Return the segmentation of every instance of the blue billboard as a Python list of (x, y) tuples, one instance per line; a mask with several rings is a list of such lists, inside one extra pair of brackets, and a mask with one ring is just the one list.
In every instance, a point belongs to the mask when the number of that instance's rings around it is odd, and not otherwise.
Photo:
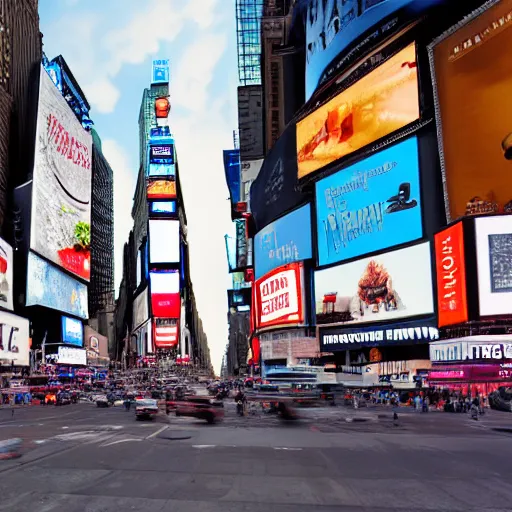
[[(414, 17), (432, 6), (443, 2), (443, 0), (308, 0), (306, 14), (306, 99), (309, 99), (318, 86), (329, 73), (329, 68), (334, 77), (335, 59), (361, 36), (370, 30), (374, 29), (362, 43), (368, 40), (375, 45), (375, 38), (382, 39), (396, 28), (396, 23), (390, 23), (389, 17), (404, 9), (402, 17), (404, 22)], [(377, 27), (378, 23), (385, 20), (381, 27)]]
[(65, 316), (61, 316), (62, 330), (62, 342), (68, 344), (76, 345), (81, 347), (83, 344), (83, 325), (81, 321), (77, 319), (72, 318)]
[(231, 203), (234, 204), (240, 202), (241, 192), (240, 175), (241, 171), (240, 162), (240, 151), (236, 148), (231, 150), (224, 150), (223, 154), (226, 182), (230, 193)]
[(308, 204), (273, 222), (257, 233), (254, 239), (254, 248), (255, 278), (258, 279), (277, 267), (290, 263), (312, 258), (311, 217), (311, 208)]
[(169, 63), (169, 59), (158, 59), (152, 61), (152, 73), (151, 84), (160, 84), (169, 83), (170, 77)]
[(331, 264), (415, 240), (423, 236), (419, 177), (418, 142), (415, 136), (377, 153), (316, 183), (317, 242), (318, 250), (318, 262), (319, 266)]
[(160, 213), (169, 214), (176, 213), (176, 201), (173, 200), (169, 201), (150, 201), (150, 213)]

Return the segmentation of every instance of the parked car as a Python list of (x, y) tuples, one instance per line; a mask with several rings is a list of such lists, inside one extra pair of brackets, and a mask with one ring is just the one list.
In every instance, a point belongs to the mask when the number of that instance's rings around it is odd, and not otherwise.
[(212, 424), (220, 420), (224, 417), (224, 406), (222, 401), (200, 396), (187, 396), (184, 401), (176, 403), (176, 416), (181, 416), (192, 417), (205, 420), (210, 424)]
[(106, 408), (108, 408), (110, 404), (108, 399), (106, 395), (97, 395), (96, 397), (95, 395), (95, 400), (97, 407)]
[(63, 393), (58, 393), (56, 396), (56, 401), (55, 405), (69, 405), (72, 403), (71, 396), (70, 394), (66, 392), (61, 392)]
[(135, 407), (136, 420), (145, 419), (152, 419), (158, 414), (159, 410), (157, 400), (153, 399), (142, 399), (140, 400), (136, 400)]

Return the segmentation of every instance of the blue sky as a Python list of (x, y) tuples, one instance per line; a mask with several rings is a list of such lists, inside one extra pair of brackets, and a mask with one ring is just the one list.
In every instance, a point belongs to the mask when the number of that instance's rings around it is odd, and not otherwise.
[(218, 372), (227, 340), (227, 308), (226, 289), (229, 284), (223, 234), (232, 232), (222, 158), (222, 150), (233, 146), (233, 131), (237, 126), (236, 91), (237, 86), (235, 8), (232, 0), (39, 0), (40, 21), (45, 53), (50, 59), (62, 53), (91, 105), (91, 117), (102, 140), (103, 150), (114, 171), (116, 274), (116, 288), (120, 282), (122, 261), (122, 248), (132, 226), (131, 207), (139, 160), (138, 118), (143, 89), (149, 86), (152, 58), (170, 58), (171, 128), (175, 136), (188, 223), (192, 278), (200, 313), (207, 333), (214, 366)]

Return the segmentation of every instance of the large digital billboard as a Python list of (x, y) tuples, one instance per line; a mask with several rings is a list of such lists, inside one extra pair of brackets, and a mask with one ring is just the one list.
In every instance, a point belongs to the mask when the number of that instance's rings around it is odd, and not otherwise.
[(418, 156), (418, 142), (415, 136), (377, 153), (316, 183), (316, 205), (318, 260), (319, 265), (327, 265), (418, 239), (422, 237), (422, 221)]
[(85, 319), (88, 319), (88, 303), (87, 286), (66, 274), (50, 264), (35, 254), (30, 252), (28, 257), (27, 272), (27, 291), (26, 306), (34, 306), (38, 305), (46, 307)]
[[(306, 23), (306, 99), (309, 99), (319, 84), (326, 70), (331, 67), (337, 57), (361, 36), (371, 29), (375, 28), (366, 39), (383, 38), (396, 27), (396, 23), (388, 18), (405, 7), (409, 12), (405, 20), (438, 3), (443, 0), (307, 0)], [(376, 26), (383, 21), (381, 28), (377, 30)]]
[(156, 213), (169, 214), (176, 213), (176, 200), (170, 201), (151, 201), (150, 204), (150, 209), (149, 207), (151, 213)]
[(179, 344), (179, 319), (160, 319), (156, 318), (154, 322), (154, 343), (156, 348), (172, 348)]
[(30, 334), (29, 329), (30, 325), (29, 320), (13, 314), (4, 311), (0, 311), (0, 360), (6, 360), (10, 365), (13, 361), (16, 366), (29, 366), (29, 338)]
[(311, 222), (311, 208), (308, 204), (271, 223), (255, 235), (254, 246), (255, 278), (259, 278), (275, 268), (285, 264), (308, 259), (312, 257)]
[(173, 180), (159, 179), (161, 180), (154, 180), (148, 181), (147, 186), (147, 196), (148, 200), (159, 199), (176, 199), (176, 182)]
[(468, 321), (468, 310), (466, 280), (465, 257), (463, 223), (459, 222), (436, 234), (434, 238), (437, 281), (438, 325), (441, 327), (463, 323)]
[(238, 149), (233, 149), (231, 150), (224, 150), (223, 153), (224, 165), (226, 181), (230, 195), (232, 205), (240, 202), (241, 194), (241, 185), (240, 150)]
[(434, 313), (430, 247), (429, 242), (417, 245), (344, 264), (315, 272), (316, 324), (361, 324), (392, 320), (430, 314)]
[(177, 269), (172, 271), (150, 272), (151, 295), (152, 313), (153, 317), (158, 318), (180, 318), (181, 309), (180, 288), (180, 274)]
[(83, 349), (61, 346), (58, 347), (57, 363), (64, 365), (87, 365), (87, 350)]
[(152, 163), (150, 162), (148, 166), (148, 170), (147, 177), (160, 177), (171, 178), (175, 177), (176, 172), (174, 164), (160, 163)]
[(180, 261), (180, 224), (178, 220), (158, 219), (150, 219), (149, 223), (150, 263), (176, 263)]
[(303, 278), (303, 263), (292, 263), (278, 268), (272, 271), (256, 281), (254, 285), (255, 293), (255, 316), (257, 329), (290, 325), (300, 325), (304, 323)]
[(157, 59), (152, 61), (152, 69), (151, 84), (164, 84), (169, 83), (170, 78), (170, 74), (169, 59)]
[(61, 316), (61, 323), (62, 341), (63, 343), (76, 345), (81, 347), (83, 344), (83, 325), (81, 321), (77, 319), (72, 318), (65, 316)]
[(367, 145), (417, 120), (420, 116), (417, 66), (416, 59), (416, 47), (413, 43), (397, 53), (352, 85), (297, 123), (297, 145), (298, 177), (302, 178), (327, 165), (362, 148)]
[(43, 68), (41, 67), (33, 182), (30, 248), (51, 261), (86, 280), (90, 279), (90, 224), (92, 136), (85, 131), (66, 101)]
[(502, 206), (512, 200), (512, 128), (510, 120), (512, 116), (512, 61), (508, 51), (512, 44), (512, 0), (502, 0), (486, 10), (481, 9), (436, 41), (430, 49), (432, 70), (436, 95), (436, 107), (440, 151), (445, 190), (447, 217), (453, 220), (465, 215), (470, 200), (482, 198)]
[(11, 246), (0, 237), (0, 306), (13, 311), (13, 251)]
[(483, 217), (475, 219), (479, 306), (479, 312), (481, 316), (512, 315), (512, 215)]

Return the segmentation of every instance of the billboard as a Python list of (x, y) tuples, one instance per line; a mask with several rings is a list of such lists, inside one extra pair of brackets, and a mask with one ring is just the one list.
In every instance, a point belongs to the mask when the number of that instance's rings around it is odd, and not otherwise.
[(480, 316), (512, 315), (512, 215), (506, 216), (496, 216), (484, 217), (475, 219), (479, 307)]
[(176, 173), (175, 166), (174, 164), (158, 163), (149, 163), (148, 168), (147, 177), (159, 177), (174, 178)]
[(150, 163), (155, 163), (174, 164), (174, 146), (171, 144), (163, 145), (149, 145), (149, 159)]
[(255, 277), (259, 278), (275, 268), (285, 264), (312, 258), (311, 219), (311, 206), (308, 204), (273, 222), (257, 233), (254, 238)]
[(35, 254), (30, 252), (28, 256), (27, 271), (27, 291), (26, 306), (43, 306), (84, 319), (88, 319), (88, 303), (87, 286), (69, 276)]
[(156, 348), (172, 348), (179, 344), (179, 319), (155, 319), (154, 326), (154, 343)]
[(465, 215), (470, 200), (484, 198), (503, 206), (512, 200), (512, 177), (512, 128), (510, 122), (512, 115), (512, 63), (508, 50), (512, 44), (512, 0), (503, 0), (484, 10), (480, 9), (437, 40), (430, 49), (431, 64), (436, 96), (436, 112), (443, 179), (445, 190), (447, 216), (450, 221)]
[(176, 263), (180, 261), (180, 224), (179, 220), (161, 219), (149, 219), (149, 239), (150, 247), (149, 251), (151, 263)]
[(344, 264), (315, 272), (316, 324), (361, 324), (393, 320), (434, 313), (432, 284), (430, 245), (428, 242), (417, 245)]
[(0, 237), (0, 306), (6, 309), (13, 310), (13, 251), (11, 246)]
[(377, 153), (316, 183), (316, 203), (318, 258), (319, 265), (327, 265), (422, 238), (422, 222), (417, 138), (413, 137)]
[(465, 254), (464, 242), (463, 223), (459, 222), (438, 233), (434, 236), (437, 281), (438, 325), (441, 327), (463, 323), (468, 321), (468, 309), (466, 283)]
[(259, 159), (255, 160), (247, 160), (241, 162), (241, 201), (244, 202), (250, 203), (250, 188), (253, 182), (257, 177), (261, 169), (263, 163), (263, 159)]
[(502, 334), (504, 335), (478, 335), (459, 338), (452, 340), (445, 340), (430, 344), (430, 357), (431, 361), (440, 363), (444, 362), (475, 361), (483, 360), (490, 361), (512, 360), (512, 335)]
[(257, 329), (290, 325), (299, 325), (304, 323), (303, 296), (302, 290), (303, 284), (303, 263), (292, 263), (278, 268), (272, 271), (256, 281), (254, 285), (255, 293), (255, 305), (256, 325)]
[(156, 213), (171, 214), (176, 213), (177, 209), (176, 208), (176, 201), (150, 201), (150, 213)]
[(57, 363), (64, 365), (87, 365), (87, 349), (82, 349), (69, 347), (59, 346), (58, 348)]
[(85, 131), (66, 101), (43, 68), (41, 66), (33, 183), (30, 248), (47, 259), (86, 280), (90, 279), (90, 230), (92, 137)]
[(235, 219), (236, 239), (236, 268), (244, 268), (248, 266), (248, 240), (246, 234), (246, 219)]
[(152, 67), (151, 84), (164, 84), (169, 83), (170, 77), (169, 59), (157, 59), (152, 61)]
[(162, 179), (160, 180), (154, 180), (148, 181), (147, 186), (147, 196), (148, 200), (161, 199), (176, 199), (176, 182), (173, 180), (166, 180)]
[(172, 271), (150, 272), (152, 316), (158, 318), (179, 318), (181, 310), (180, 287), (180, 274), (178, 270)]
[(226, 181), (230, 195), (232, 205), (240, 202), (241, 193), (240, 180), (240, 151), (236, 148), (231, 150), (224, 150), (223, 153), (224, 165)]
[(62, 342), (64, 343), (76, 345), (81, 347), (83, 344), (83, 325), (81, 321), (77, 319), (72, 318), (65, 316), (61, 316), (61, 326)]
[(30, 347), (29, 338), (30, 334), (29, 329), (30, 325), (29, 320), (13, 314), (4, 311), (0, 311), (0, 366), (4, 360), (9, 366), (13, 361), (16, 366), (29, 366), (29, 353)]
[(415, 43), (412, 43), (310, 114), (297, 123), (297, 145), (298, 177), (302, 178), (325, 166), (362, 148), (419, 119), (419, 103), (418, 80)]
[(133, 300), (133, 329), (131, 330), (136, 330), (138, 327), (149, 319), (148, 300), (148, 289), (147, 287)]

